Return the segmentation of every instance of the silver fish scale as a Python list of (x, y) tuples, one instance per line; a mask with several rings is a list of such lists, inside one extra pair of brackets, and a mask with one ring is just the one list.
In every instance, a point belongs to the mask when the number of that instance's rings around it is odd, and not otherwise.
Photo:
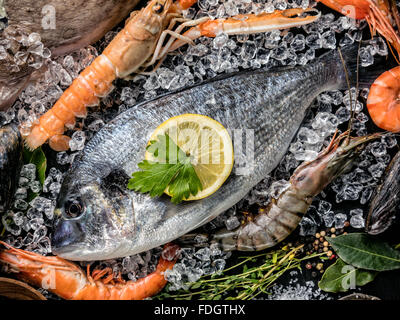
[[(201, 200), (174, 205), (167, 196), (152, 199), (148, 196), (130, 192), (130, 196), (134, 199), (134, 223), (125, 223), (126, 232), (119, 233), (121, 238), (114, 235), (114, 243), (108, 245), (114, 249), (105, 250), (96, 257), (99, 259), (126, 256), (147, 250), (173, 240), (213, 219), (243, 198), (253, 187), (276, 167), (286, 151), (293, 137), (301, 124), (306, 110), (316, 96), (326, 90), (338, 88), (344, 79), (343, 71), (332, 58), (323, 59), (312, 65), (282, 70), (276, 72), (256, 71), (236, 74), (193, 87), (176, 93), (169, 94), (135, 106), (120, 115), (100, 130), (87, 145), (80, 160), (76, 162), (69, 175), (82, 182), (99, 181), (114, 169), (123, 169), (129, 176), (138, 169), (137, 164), (144, 158), (145, 148), (151, 134), (157, 126), (171, 117), (187, 113), (201, 114), (206, 115), (218, 121), (228, 129), (254, 129), (254, 170), (248, 175), (241, 176), (234, 173), (238, 166), (236, 154), (234, 171), (221, 188), (211, 196)], [(113, 238), (104, 234), (104, 238)]]

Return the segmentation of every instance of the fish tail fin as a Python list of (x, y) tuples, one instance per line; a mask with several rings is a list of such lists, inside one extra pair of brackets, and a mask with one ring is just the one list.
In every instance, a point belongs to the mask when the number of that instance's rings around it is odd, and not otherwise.
[(340, 71), (336, 80), (339, 84), (339, 89), (346, 90), (350, 87), (369, 88), (374, 81), (384, 72), (391, 68), (388, 64), (379, 60), (383, 60), (386, 58), (375, 56), (374, 59), (377, 60), (374, 64), (368, 67), (362, 67), (359, 55), (359, 51), (360, 47), (358, 42), (353, 44), (343, 47), (321, 56), (321, 60), (325, 61), (330, 64), (333, 62)]

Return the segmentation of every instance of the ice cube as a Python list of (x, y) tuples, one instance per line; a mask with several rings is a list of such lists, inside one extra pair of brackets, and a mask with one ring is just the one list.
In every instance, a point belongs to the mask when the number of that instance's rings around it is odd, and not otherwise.
[(380, 141), (378, 141), (371, 143), (369, 146), (371, 153), (376, 157), (381, 157), (386, 154), (386, 148), (385, 144)]
[(25, 165), (21, 168), (20, 176), (23, 177), (27, 178), (29, 181), (33, 181), (36, 177), (36, 167), (34, 164), (30, 163)]
[(301, 51), (305, 49), (305, 36), (301, 34), (297, 34), (293, 39), (290, 44), (290, 47), (296, 51)]
[(320, 142), (321, 138), (316, 132), (308, 128), (304, 127), (302, 127), (299, 131), (297, 137), (300, 142), (306, 142), (310, 144), (315, 144), (319, 142)]
[(333, 211), (328, 211), (328, 212), (324, 214), (322, 218), (323, 218), (325, 226), (327, 227), (331, 227), (333, 224), (335, 220), (335, 215)]
[(240, 222), (236, 216), (234, 215), (232, 215), (232, 216), (228, 218), (225, 222), (225, 223), (227, 230), (233, 230), (240, 226)]
[(316, 223), (313, 220), (307, 217), (303, 217), (303, 218), (299, 224), (300, 228), (299, 234), (302, 236), (314, 235), (316, 233), (318, 225), (317, 227)]
[(26, 199), (27, 197), (27, 190), (28, 189), (24, 188), (21, 187), (17, 189), (15, 193), (15, 199)]
[(71, 151), (81, 150), (83, 149), (85, 144), (86, 136), (84, 131), (75, 131), (71, 137), (71, 141), (70, 139), (69, 144)]
[(22, 199), (19, 199), (15, 200), (14, 204), (14, 208), (18, 210), (25, 211), (27, 209), (28, 205), (26, 201)]
[(366, 67), (371, 65), (374, 63), (374, 59), (372, 50), (372, 46), (368, 45), (370, 46), (360, 48), (359, 53), (360, 62), (362, 67)]
[(335, 227), (336, 229), (340, 229), (344, 227), (345, 221), (346, 223), (347, 218), (346, 214), (342, 213), (337, 213), (336, 215), (335, 213), (334, 219)]
[(194, 255), (196, 258), (202, 261), (208, 261), (210, 260), (211, 252), (210, 248), (206, 247), (207, 248), (202, 248), (197, 251)]
[(322, 215), (323, 215), (327, 213), (331, 210), (332, 206), (332, 204), (326, 201), (320, 199), (318, 207), (318, 213)]
[(356, 214), (358, 215), (355, 215), (351, 216), (350, 221), (350, 225), (354, 228), (364, 228), (365, 224), (365, 221), (362, 215)]

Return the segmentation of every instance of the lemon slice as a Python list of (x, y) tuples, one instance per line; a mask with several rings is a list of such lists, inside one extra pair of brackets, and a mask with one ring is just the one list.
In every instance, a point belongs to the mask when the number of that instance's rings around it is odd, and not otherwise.
[[(183, 114), (169, 119), (156, 128), (149, 141), (157, 140), (157, 136), (167, 134), (179, 147), (184, 152), (191, 158), (191, 163), (202, 184), (203, 190), (199, 191), (195, 196), (191, 195), (186, 200), (196, 200), (204, 198), (211, 195), (219, 189), (231, 173), (233, 165), (233, 159), (234, 155), (232, 141), (228, 132), (222, 124), (206, 116), (197, 114)], [(154, 161), (154, 155), (146, 150), (145, 159), (150, 161)], [(166, 189), (165, 194), (170, 195)]]

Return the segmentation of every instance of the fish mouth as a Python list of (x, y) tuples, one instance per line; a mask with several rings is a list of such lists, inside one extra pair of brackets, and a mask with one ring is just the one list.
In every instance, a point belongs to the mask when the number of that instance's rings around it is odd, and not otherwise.
[(76, 251), (81, 248), (85, 238), (85, 234), (82, 228), (78, 221), (65, 220), (61, 220), (56, 226), (51, 240), (52, 248), (52, 253), (61, 257), (65, 257), (71, 253)]

